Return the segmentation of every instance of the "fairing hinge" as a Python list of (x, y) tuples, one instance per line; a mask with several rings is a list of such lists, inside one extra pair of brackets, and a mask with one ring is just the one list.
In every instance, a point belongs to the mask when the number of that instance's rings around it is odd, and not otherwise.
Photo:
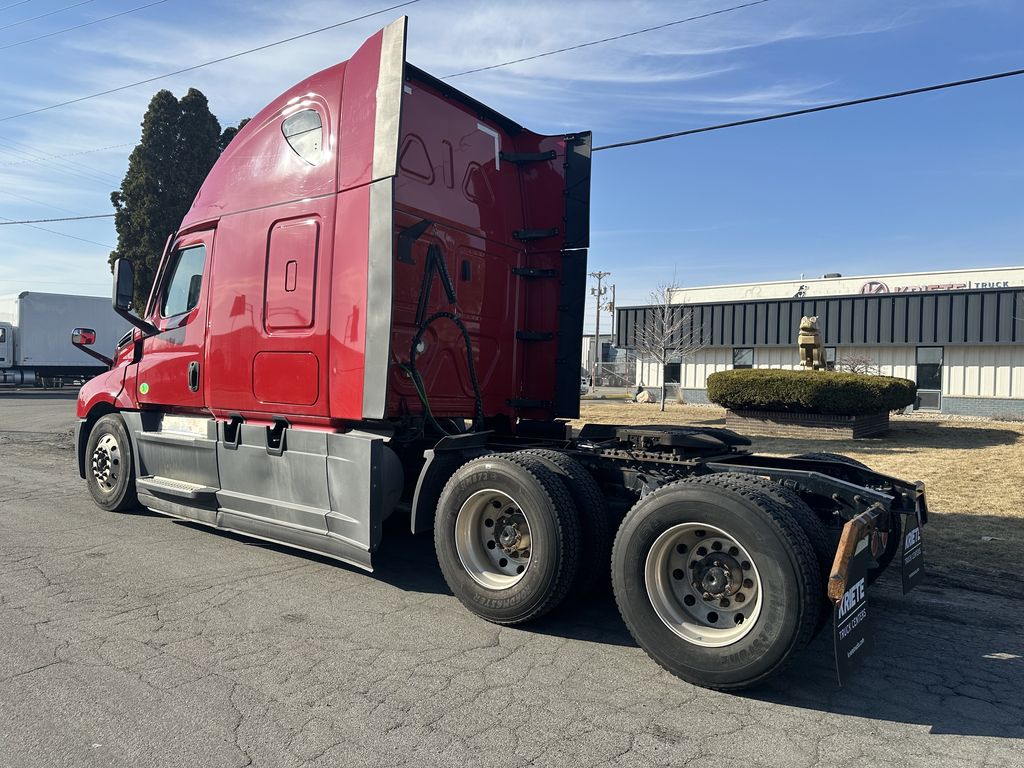
[(397, 260), (404, 263), (411, 264), (415, 264), (412, 254), (412, 246), (434, 222), (424, 219), (419, 222), (401, 231), (398, 238), (398, 247)]
[(511, 272), (517, 276), (531, 279), (536, 278), (549, 278), (558, 276), (558, 269), (547, 269), (528, 267), (514, 267)]
[(520, 165), (551, 160), (557, 158), (557, 153), (553, 149), (545, 152), (529, 153), (514, 153), (500, 152), (499, 156), (502, 161)]
[(539, 331), (531, 331), (521, 330), (516, 332), (516, 339), (520, 341), (530, 342), (541, 341), (548, 341), (554, 338), (554, 334), (551, 332)]
[(555, 236), (559, 233), (559, 229), (556, 227), (545, 229), (529, 229), (515, 230), (513, 233), (514, 238), (521, 241), (537, 240)]

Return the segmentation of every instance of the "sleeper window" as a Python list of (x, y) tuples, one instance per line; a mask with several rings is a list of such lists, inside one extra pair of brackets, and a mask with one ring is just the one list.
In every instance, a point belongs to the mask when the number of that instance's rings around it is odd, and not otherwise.
[(296, 113), (286, 118), (282, 124), (282, 132), (291, 149), (300, 157), (311, 165), (317, 165), (320, 160), (322, 145), (322, 124), (320, 116), (315, 110), (307, 109)]

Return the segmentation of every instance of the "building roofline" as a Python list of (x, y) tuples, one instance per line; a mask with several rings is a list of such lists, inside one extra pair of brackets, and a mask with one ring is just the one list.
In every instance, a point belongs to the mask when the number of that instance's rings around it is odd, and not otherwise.
[(1019, 270), (1024, 271), (1024, 265), (1016, 265), (996, 266), (962, 269), (954, 268), (926, 271), (858, 275), (842, 275), (838, 277), (796, 277), (777, 280), (693, 286), (683, 286), (674, 288), (675, 293), (696, 290), (709, 290), (713, 289), (779, 285), (795, 283), (825, 283), (841, 280), (866, 280), (934, 275), (955, 273), (960, 274), (968, 274), (1001, 270)]

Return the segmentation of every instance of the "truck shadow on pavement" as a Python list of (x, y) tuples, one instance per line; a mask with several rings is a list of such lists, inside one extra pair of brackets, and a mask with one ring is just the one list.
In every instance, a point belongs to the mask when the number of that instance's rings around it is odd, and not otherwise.
[[(877, 720), (926, 726), (931, 733), (1024, 739), (1024, 646), (1021, 629), (1022, 601), (953, 589), (955, 600), (946, 599), (950, 591), (927, 584), (907, 597), (900, 595), (898, 571), (887, 572), (869, 594), (875, 632), (873, 653), (840, 689), (835, 676), (831, 623), (779, 676), (758, 688), (732, 695), (776, 705)], [(607, 584), (583, 604), (568, 605), (541, 620), (519, 628), (523, 631), (580, 641), (635, 649), (635, 663), (647, 680), (653, 661), (636, 645), (620, 617)], [(430, 594), (451, 594), (437, 565), (430, 535), (412, 536), (406, 531), (392, 530), (375, 558), (375, 572), (365, 575), (405, 591)], [(349, 567), (328, 558), (216, 530), (212, 533), (299, 558), (343, 568)], [(209, 531), (206, 527), (181, 521), (181, 525)]]
[[(990, 614), (1004, 599), (977, 595), (987, 606), (976, 613), (957, 611), (941, 600), (944, 590), (927, 586), (926, 598), (940, 597), (940, 602), (922, 601), (917, 591), (905, 597), (899, 593), (899, 573), (894, 570), (885, 575), (872, 592), (872, 618), (876, 632), (874, 653), (841, 689), (834, 670), (831, 623), (784, 673), (764, 686), (740, 694), (748, 699), (828, 713), (927, 726), (932, 734), (945, 734), (1024, 738), (1024, 650), (1018, 611), (1007, 610), (1001, 621)], [(565, 607), (542, 620), (523, 627), (527, 631), (581, 641), (636, 648), (636, 665), (654, 664), (636, 645), (618, 614), (609, 586), (583, 604)], [(436, 564), (431, 536), (405, 537), (399, 546), (385, 547), (374, 576), (405, 590), (450, 593)], [(957, 590), (969, 605), (974, 594)]]

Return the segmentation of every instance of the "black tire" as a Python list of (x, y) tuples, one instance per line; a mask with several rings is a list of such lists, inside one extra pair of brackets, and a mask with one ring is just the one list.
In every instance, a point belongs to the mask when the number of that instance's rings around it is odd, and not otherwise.
[(717, 473), (706, 476), (706, 482), (718, 485), (726, 485), (732, 483), (747, 484), (767, 494), (789, 511), (807, 537), (816, 557), (823, 593), (820, 612), (816, 624), (815, 635), (819, 633), (832, 615), (832, 604), (825, 593), (835, 556), (837, 544), (829, 535), (825, 525), (810, 506), (793, 490), (764, 478), (743, 473)]
[(123, 511), (138, 506), (133, 447), (122, 417), (117, 414), (106, 414), (94, 424), (87, 440), (85, 463), (87, 485), (96, 505), (108, 511)]
[[(616, 602), (629, 631), (645, 651), (668, 671), (696, 685), (721, 690), (734, 690), (754, 686), (778, 672), (812, 639), (818, 620), (823, 594), (817, 559), (806, 535), (791, 513), (771, 495), (749, 483), (723, 482), (710, 476), (685, 479), (662, 487), (641, 500), (626, 517), (616, 536), (612, 561), (612, 573)], [(652, 603), (646, 576), (647, 560), (655, 545), (678, 526), (700, 524), (729, 533), (750, 555), (762, 588), (759, 612), (745, 635), (716, 649), (684, 639), (663, 621)]]
[(528, 449), (515, 453), (533, 457), (561, 478), (573, 500), (580, 518), (580, 555), (576, 578), (570, 593), (569, 599), (585, 597), (596, 589), (602, 587), (606, 589), (610, 582), (609, 564), (614, 534), (614, 530), (604, 497), (596, 481), (581, 463), (572, 457), (554, 450), (540, 449)]
[[(471, 612), (491, 622), (507, 625), (517, 624), (539, 618), (553, 609), (563, 600), (574, 582), (579, 554), (579, 528), (578, 515), (571, 497), (560, 478), (534, 457), (494, 454), (473, 460), (463, 465), (452, 475), (441, 494), (435, 520), (435, 546), (440, 567), (450, 589)], [(507, 497), (526, 516), (530, 538), (527, 564), (521, 574), (508, 577), (508, 586), (488, 586), (471, 573), (462, 560), (457, 540), (459, 513), (468, 514), (473, 499), (489, 494)]]
[(870, 467), (863, 463), (855, 459), (839, 454), (827, 452), (809, 452), (790, 457), (800, 459), (823, 460), (833, 461), (869, 470), (870, 472)]

